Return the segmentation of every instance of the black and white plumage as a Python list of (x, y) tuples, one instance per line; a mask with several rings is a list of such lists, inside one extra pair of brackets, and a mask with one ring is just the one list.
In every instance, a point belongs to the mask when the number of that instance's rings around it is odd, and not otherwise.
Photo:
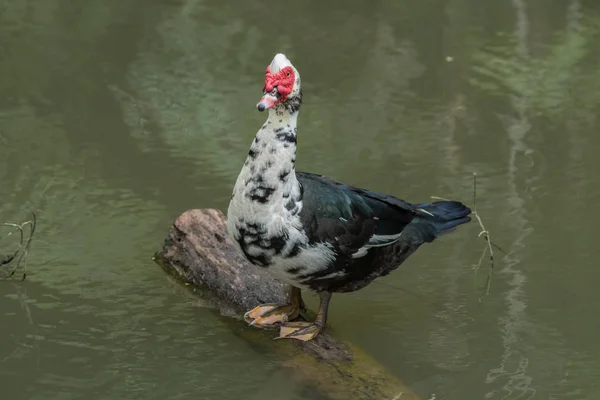
[(297, 288), (314, 290), (320, 293), (349, 292), (362, 288), (377, 278), (393, 271), (423, 244), (452, 231), (459, 225), (470, 221), (470, 209), (457, 201), (442, 201), (424, 204), (411, 204), (392, 196), (350, 186), (320, 175), (295, 171), (297, 120), (302, 98), (299, 73), (283, 54), (277, 54), (267, 69), (265, 94), (256, 107), (269, 110), (269, 118), (257, 133), (235, 185), (228, 210), (227, 230), (250, 262), (267, 270), (280, 279)]

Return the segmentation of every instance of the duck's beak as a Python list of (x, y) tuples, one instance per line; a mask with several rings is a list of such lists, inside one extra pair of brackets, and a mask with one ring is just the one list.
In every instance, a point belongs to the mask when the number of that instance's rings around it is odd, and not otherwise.
[(257, 109), (261, 112), (274, 107), (276, 103), (277, 99), (277, 97), (269, 93), (268, 93), (264, 95), (263, 96), (257, 104)]

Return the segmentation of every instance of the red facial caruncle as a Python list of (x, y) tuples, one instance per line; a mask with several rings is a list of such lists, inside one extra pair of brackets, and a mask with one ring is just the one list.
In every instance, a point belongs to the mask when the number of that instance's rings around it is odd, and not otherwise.
[(265, 82), (263, 89), (265, 93), (257, 105), (258, 111), (263, 111), (287, 100), (293, 89), (295, 80), (295, 74), (293, 68), (289, 66), (285, 67), (276, 73), (272, 74), (270, 70), (270, 66), (266, 67)]
[(285, 101), (293, 89), (295, 76), (293, 69), (294, 68), (287, 66), (277, 73), (271, 75), (270, 68), (271, 67), (267, 67), (265, 77), (265, 84), (263, 90), (267, 92), (271, 92), (276, 85), (280, 96), (280, 102)]

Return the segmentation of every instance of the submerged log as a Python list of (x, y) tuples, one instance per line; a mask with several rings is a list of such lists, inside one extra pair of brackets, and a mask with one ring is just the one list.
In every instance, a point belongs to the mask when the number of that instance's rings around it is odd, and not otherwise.
[(239, 251), (227, 234), (224, 214), (216, 209), (189, 210), (179, 216), (171, 227), (161, 251), (157, 252), (155, 259), (165, 270), (177, 279), (201, 290), (222, 314), (236, 318), (240, 328), (236, 329), (237, 333), (280, 358), (283, 364), (291, 368), (304, 380), (328, 397), (334, 399), (351, 399), (355, 400), (388, 399), (414, 400), (419, 399), (402, 382), (353, 344), (335, 339), (325, 331), (310, 343), (293, 340), (273, 340), (278, 331), (248, 327), (241, 317), (243, 313), (261, 303), (286, 302), (286, 286), (264, 271), (250, 264)]

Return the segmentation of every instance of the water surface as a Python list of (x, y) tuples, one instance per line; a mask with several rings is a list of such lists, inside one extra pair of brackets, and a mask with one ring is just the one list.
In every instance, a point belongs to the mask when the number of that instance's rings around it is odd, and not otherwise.
[[(27, 281), (0, 282), (0, 386), (6, 399), (260, 399), (276, 393), (281, 400), (318, 398), (314, 392), (230, 329), (232, 324), (174, 285), (151, 260), (174, 218), (189, 208), (225, 208), (251, 141), (266, 115), (256, 112), (265, 67), (276, 52), (285, 52), (301, 72), (305, 97), (299, 124), (298, 168), (421, 203), (433, 195), (472, 202), (472, 172), (479, 174), (477, 207), (494, 239), (508, 254), (498, 252), (489, 296), (484, 296), (488, 265), (474, 271), (484, 245), (476, 222), (420, 250), (398, 271), (357, 293), (334, 296), (331, 306), (330, 330), (359, 344), (425, 399), (596, 399), (600, 397), (599, 293), (595, 285), (600, 278), (593, 251), (599, 218), (594, 206), (600, 199), (596, 171), (600, 170), (597, 110), (600, 79), (598, 66), (600, 7), (593, 0), (485, 2), (475, 0), (347, 2), (286, 2), (146, 1), (91, 0), (77, 4), (61, 0), (6, 0), (0, 8), (0, 213), (6, 221), (24, 221), (32, 210), (38, 210), (38, 231), (29, 256)], [(13, 242), (4, 229), (1, 244), (3, 251)], [(313, 308), (317, 298), (305, 295)]]

